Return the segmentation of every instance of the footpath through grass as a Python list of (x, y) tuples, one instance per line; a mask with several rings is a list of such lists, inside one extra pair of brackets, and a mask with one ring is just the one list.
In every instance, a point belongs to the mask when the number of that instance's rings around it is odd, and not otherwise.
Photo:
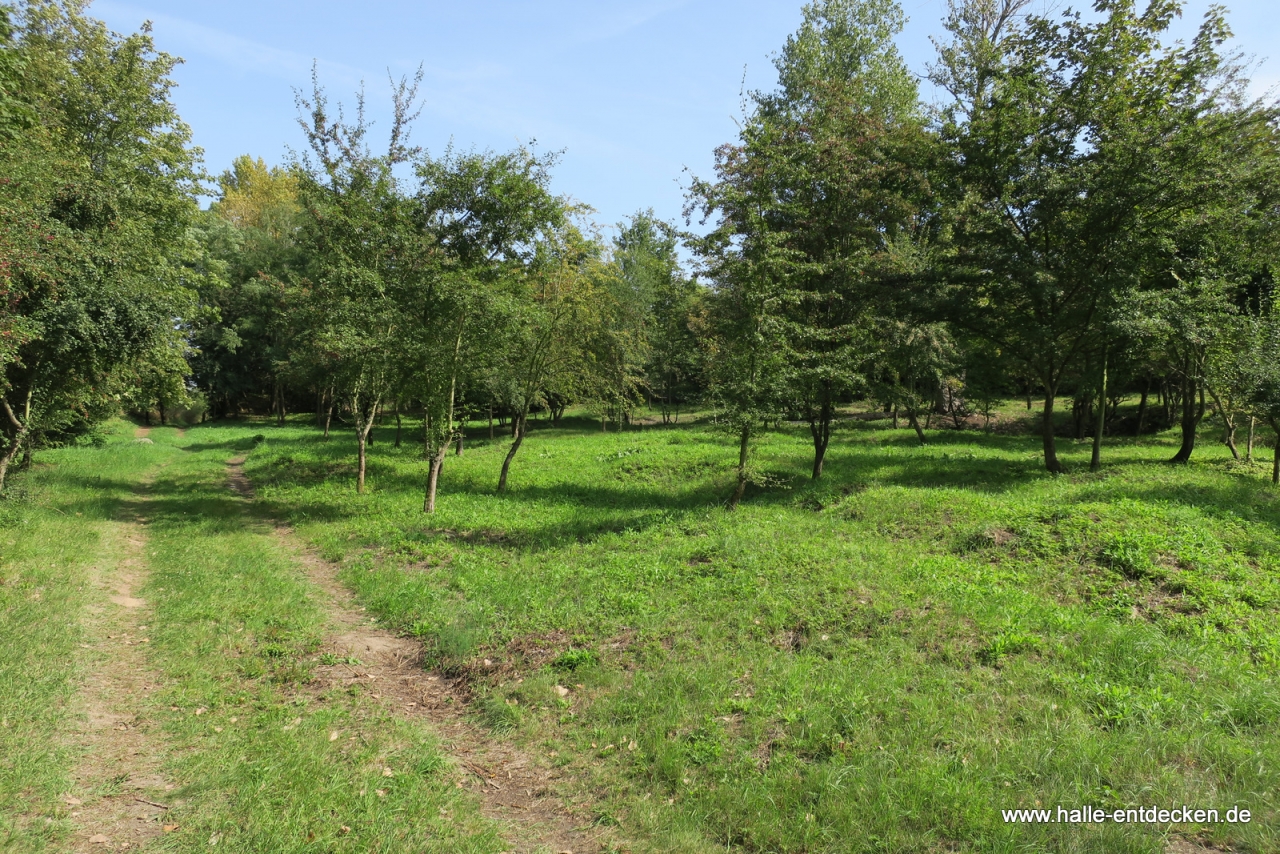
[[(501, 736), (539, 746), (596, 788), (601, 822), (615, 822), (657, 851), (1160, 852), (1175, 836), (1252, 853), (1280, 851), (1280, 506), (1263, 470), (1236, 465), (1207, 441), (1191, 466), (1170, 467), (1171, 437), (1108, 443), (1104, 472), (1051, 478), (1042, 471), (1035, 438), (935, 432), (926, 448), (882, 421), (842, 423), (820, 484), (808, 482), (808, 435), (803, 427), (774, 430), (760, 444), (762, 481), (735, 514), (718, 507), (732, 480), (730, 443), (706, 424), (603, 434), (587, 423), (535, 428), (514, 463), (509, 495), (492, 493), (507, 441), (476, 438), (446, 463), (437, 515), (420, 513), (426, 468), (416, 447), (390, 448), (390, 430), (380, 431), (370, 459), (371, 494), (354, 495), (351, 437), (325, 442), (308, 426), (205, 427), (188, 438), (209, 445), (261, 433), (246, 467), (263, 501), (344, 566), (344, 577), (387, 622), (422, 639), (436, 665), (473, 680), (477, 713)], [(1251, 810), (1249, 824), (1008, 824), (1001, 810), (1028, 807), (1183, 807)], [(1063, 456), (1076, 472), (1086, 469), (1088, 447), (1066, 442)]]
[(101, 448), (70, 449), (42, 455), (40, 469), (18, 480), (20, 494), (4, 502), (0, 536), (6, 544), (0, 578), (0, 713), (3, 717), (0, 774), (0, 848), (21, 851), (63, 850), (74, 818), (60, 796), (67, 793), (85, 802), (114, 792), (76, 792), (69, 771), (80, 760), (71, 746), (70, 703), (79, 669), (78, 622), (91, 592), (84, 587), (88, 564), (113, 557), (101, 551), (101, 529), (117, 520), (129, 502), (148, 518), (145, 560), (150, 580), (138, 592), (148, 602), (149, 664), (159, 676), (146, 713), (164, 734), (154, 742), (173, 788), (164, 820), (170, 828), (149, 847), (169, 851), (298, 852), (497, 852), (504, 846), (491, 824), (483, 819), (427, 733), (388, 716), (378, 704), (356, 694), (305, 689), (327, 621), (301, 570), (265, 523), (254, 519), (226, 484), (225, 460), (253, 443), (210, 430), (181, 440), (173, 430), (152, 430), (152, 445), (131, 442), (132, 426)]
[(0, 850), (40, 850), (62, 837), (65, 829), (57, 817), (58, 795), (69, 790), (74, 756), (65, 740), (78, 669), (79, 619), (86, 601), (86, 587), (94, 562), (103, 559), (103, 540), (129, 495), (126, 484), (137, 479), (150, 461), (139, 446), (124, 443), (123, 424), (109, 448), (76, 448), (42, 456), (33, 471), (17, 475), (0, 505)]

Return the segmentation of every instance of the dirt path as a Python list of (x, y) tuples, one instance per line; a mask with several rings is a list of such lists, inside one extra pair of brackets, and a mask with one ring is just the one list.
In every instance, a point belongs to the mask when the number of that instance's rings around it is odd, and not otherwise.
[[(171, 788), (159, 771), (165, 743), (157, 725), (146, 717), (146, 694), (156, 687), (157, 678), (146, 664), (147, 624), (146, 602), (135, 595), (146, 579), (146, 520), (136, 506), (111, 527), (100, 559), (90, 572), (91, 602), (84, 625), (84, 648), (89, 649), (87, 673), (77, 699), (83, 724), (72, 736), (83, 754), (74, 774), (74, 789), (65, 796), (74, 827), (72, 842), (74, 852), (137, 850), (162, 833), (167, 793)], [(145, 439), (147, 431), (140, 428), (136, 437)]]
[[(608, 829), (593, 826), (587, 805), (570, 805), (555, 791), (561, 776), (546, 760), (528, 754), (465, 719), (466, 690), (447, 678), (421, 668), (421, 644), (380, 629), (337, 578), (336, 568), (299, 542), (290, 529), (279, 524), (274, 531), (304, 566), (312, 583), (324, 592), (335, 634), (328, 639), (323, 650), (360, 663), (316, 667), (316, 676), (322, 690), (359, 684), (390, 711), (406, 719), (426, 722), (441, 739), (442, 747), (466, 773), (469, 788), (479, 796), (484, 814), (505, 826), (510, 851), (520, 853), (588, 854), (608, 848)], [(228, 485), (247, 499), (253, 499), (253, 488), (242, 470), (243, 456), (228, 461)]]

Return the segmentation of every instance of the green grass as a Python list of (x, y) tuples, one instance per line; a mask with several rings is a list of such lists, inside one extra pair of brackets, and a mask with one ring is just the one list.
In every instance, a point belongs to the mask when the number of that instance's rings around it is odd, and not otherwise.
[[(1174, 437), (1108, 441), (1103, 473), (1048, 477), (1033, 437), (938, 430), (919, 448), (910, 432), (873, 421), (841, 424), (821, 483), (807, 480), (810, 447), (805, 427), (771, 430), (758, 447), (762, 481), (736, 513), (719, 507), (732, 481), (730, 443), (706, 423), (602, 435), (589, 421), (534, 429), (513, 466), (511, 493), (492, 494), (506, 441), (472, 438), (463, 457), (446, 462), (438, 514), (420, 514), (425, 467), (412, 446), (393, 451), (383, 430), (370, 459), (370, 495), (354, 495), (350, 436), (325, 443), (306, 426), (267, 427), (247, 466), (264, 502), (344, 566), (344, 578), (386, 622), (421, 638), (438, 666), (475, 678), (478, 716), (505, 736), (550, 750), (596, 793), (600, 817), (660, 851), (1161, 851), (1169, 827), (1005, 824), (1000, 809), (1036, 805), (1247, 807), (1255, 817), (1249, 825), (1178, 826), (1177, 834), (1248, 851), (1278, 851), (1280, 767), (1280, 507), (1262, 469), (1232, 464), (1208, 436), (1191, 466), (1168, 467)], [(1063, 441), (1062, 456), (1076, 473), (1087, 467), (1088, 445)], [(216, 442), (225, 427), (191, 431), (193, 442)]]
[(78, 653), (87, 564), (117, 558), (104, 545), (103, 529), (132, 509), (149, 519), (144, 557), (151, 575), (139, 593), (149, 602), (149, 662), (159, 682), (145, 713), (161, 725), (154, 747), (164, 758), (164, 773), (175, 785), (165, 819), (178, 827), (152, 843), (158, 851), (204, 851), (215, 839), (220, 852), (497, 852), (503, 847), (494, 827), (483, 818), (428, 732), (394, 719), (358, 692), (320, 692), (307, 687), (325, 625), (324, 614), (294, 557), (226, 486), (224, 460), (254, 441), (221, 430), (210, 444), (180, 440), (173, 430), (153, 430), (153, 446), (132, 443), (132, 426), (119, 425), (115, 440), (102, 449), (71, 449), (44, 454), (38, 470), (18, 480), (15, 497), (3, 504), (5, 541), (0, 632), (0, 736), (4, 760), (0, 767), (0, 846), (8, 850), (60, 850), (71, 828), (58, 795), (71, 790), (68, 772), (78, 758), (68, 747), (69, 705), (85, 660)]
[[(131, 509), (147, 516), (149, 662), (160, 677), (150, 714), (162, 727), (177, 830), (156, 841), (161, 850), (280, 851), (498, 851), (504, 848), (424, 728), (390, 718), (366, 697), (308, 688), (325, 617), (298, 565), (266, 523), (266, 514), (288, 519), (319, 547), (382, 621), (422, 640), (433, 665), (473, 680), (475, 720), (561, 765), (601, 822), (648, 851), (1161, 852), (1169, 832), (1247, 853), (1280, 851), (1280, 575), (1280, 494), (1266, 482), (1267, 466), (1233, 464), (1207, 429), (1192, 466), (1168, 467), (1174, 436), (1109, 441), (1102, 473), (1086, 474), (1088, 443), (1062, 442), (1072, 476), (1044, 475), (1034, 437), (935, 430), (926, 448), (882, 420), (841, 423), (821, 483), (807, 479), (810, 449), (805, 427), (770, 430), (759, 443), (760, 481), (736, 513), (720, 506), (733, 481), (731, 444), (707, 422), (602, 435), (590, 421), (535, 426), (513, 467), (510, 494), (492, 493), (507, 441), (473, 436), (463, 457), (448, 457), (437, 515), (420, 513), (425, 466), (415, 448), (392, 449), (385, 429), (372, 450), (369, 495), (354, 495), (351, 436), (324, 443), (308, 425), (253, 422), (154, 432), (155, 445), (134, 445), (122, 426), (105, 446), (45, 452), (0, 506), (0, 847), (56, 851), (68, 833), (61, 795), (76, 759), (65, 737), (78, 672), (88, 663), (78, 646), (89, 566), (114, 558), (108, 530)], [(1004, 824), (1001, 809), (1037, 806), (1249, 808), (1249, 825), (1162, 826)], [(252, 511), (226, 488), (224, 460), (242, 453), (261, 500)]]
[(183, 784), (174, 795), (186, 803), (173, 817), (181, 826), (163, 839), (165, 851), (203, 850), (214, 837), (223, 852), (273, 852), (494, 852), (502, 849), (498, 836), (455, 782), (456, 777), (428, 733), (391, 717), (377, 704), (345, 691), (305, 692), (325, 629), (324, 615), (296, 560), (226, 485), (224, 463), (237, 449), (254, 447), (252, 436), (234, 437), (223, 431), (209, 444), (206, 430), (193, 439), (158, 438), (171, 460), (148, 490), (150, 580), (143, 593), (154, 605), (152, 658), (166, 679), (156, 705), (175, 746), (168, 771)]
[(34, 470), (13, 476), (10, 489), (0, 500), (0, 850), (44, 851), (61, 839), (64, 829), (57, 806), (57, 797), (70, 789), (70, 771), (77, 757), (66, 739), (72, 698), (82, 663), (75, 654), (81, 639), (79, 620), (91, 569), (95, 562), (108, 559), (107, 532), (129, 494), (118, 482), (134, 476), (149, 463), (141, 447), (122, 442), (125, 435), (118, 429), (107, 448), (78, 447), (42, 454)]

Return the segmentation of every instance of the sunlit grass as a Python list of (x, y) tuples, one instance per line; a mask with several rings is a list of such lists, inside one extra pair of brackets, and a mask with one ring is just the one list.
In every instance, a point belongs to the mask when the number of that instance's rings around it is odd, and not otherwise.
[(129, 495), (129, 486), (150, 463), (146, 450), (128, 441), (133, 429), (118, 427), (105, 447), (68, 448), (41, 454), (33, 471), (15, 473), (0, 503), (0, 849), (23, 851), (53, 850), (65, 836), (65, 811), (59, 796), (71, 790), (70, 773), (78, 757), (70, 737), (76, 711), (73, 698), (84, 662), (79, 653), (80, 618), (93, 565), (111, 559), (108, 531)]
[[(615, 793), (601, 809), (663, 850), (708, 850), (727, 843), (757, 851), (962, 850), (1159, 851), (1166, 828), (1139, 826), (1006, 825), (1000, 808), (1045, 805), (1250, 807), (1256, 819), (1247, 826), (1178, 827), (1181, 834), (1257, 851), (1275, 849), (1280, 726), (1279, 509), (1263, 468), (1238, 466), (1207, 438), (1191, 467), (1169, 468), (1173, 436), (1108, 441), (1103, 472), (1087, 474), (1088, 443), (1062, 442), (1072, 476), (1046, 476), (1033, 437), (934, 430), (926, 447), (882, 420), (842, 423), (820, 483), (807, 479), (810, 446), (804, 426), (772, 430), (759, 445), (760, 487), (735, 514), (720, 507), (732, 480), (733, 450), (708, 423), (603, 434), (587, 421), (534, 429), (514, 464), (510, 495), (492, 494), (506, 442), (475, 438), (446, 464), (438, 514), (420, 513), (425, 464), (411, 445), (394, 451), (382, 430), (372, 456), (371, 495), (356, 497), (348, 471), (353, 442), (343, 434), (326, 444), (308, 427), (254, 428), (265, 436), (248, 466), (264, 500), (345, 566), (345, 578), (385, 620), (422, 640), (440, 666), (476, 675), (489, 720), (522, 738), (554, 745), (562, 760)], [(569, 668), (561, 657), (575, 650), (595, 653)], [(481, 658), (499, 662), (498, 677), (486, 677)], [(217, 427), (190, 433), (210, 438), (230, 434)]]

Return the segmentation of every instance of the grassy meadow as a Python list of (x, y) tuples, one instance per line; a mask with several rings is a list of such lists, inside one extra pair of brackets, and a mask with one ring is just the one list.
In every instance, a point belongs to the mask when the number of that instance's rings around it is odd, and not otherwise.
[[(370, 460), (371, 494), (353, 494), (353, 442), (343, 434), (326, 443), (309, 426), (208, 427), (188, 433), (194, 442), (254, 433), (261, 437), (246, 466), (263, 502), (344, 568), (344, 579), (386, 623), (423, 641), (434, 664), (472, 681), (475, 713), (496, 732), (554, 753), (597, 797), (599, 818), (659, 851), (1034, 851), (1159, 852), (1174, 835), (1243, 851), (1280, 851), (1280, 507), (1265, 464), (1236, 465), (1206, 430), (1193, 465), (1172, 468), (1173, 435), (1107, 442), (1103, 472), (1087, 474), (1088, 444), (1063, 441), (1069, 477), (1044, 474), (1034, 437), (934, 430), (926, 447), (884, 420), (847, 420), (835, 436), (821, 482), (807, 479), (811, 448), (803, 425), (770, 430), (759, 445), (759, 482), (736, 513), (721, 508), (732, 481), (730, 442), (707, 421), (606, 433), (590, 421), (535, 425), (513, 466), (510, 493), (493, 494), (506, 442), (475, 428), (463, 454), (445, 465), (438, 513), (420, 513), (426, 466), (408, 428), (400, 450), (381, 429)], [(1183, 806), (1251, 809), (1250, 824), (1197, 826), (1006, 824), (1003, 808)]]
[[(550, 758), (623, 850), (663, 852), (1164, 852), (1175, 838), (1239, 852), (1280, 852), (1280, 503), (1266, 462), (1236, 464), (1206, 429), (1192, 465), (1169, 467), (1174, 435), (1108, 440), (1101, 473), (1087, 473), (1088, 443), (1062, 442), (1070, 476), (1045, 475), (1031, 435), (931, 430), (926, 447), (886, 420), (841, 421), (821, 482), (811, 482), (808, 428), (784, 424), (761, 437), (756, 485), (735, 513), (722, 508), (733, 479), (731, 442), (707, 420), (605, 433), (587, 419), (535, 423), (512, 467), (510, 492), (493, 492), (508, 441), (473, 424), (464, 453), (445, 462), (438, 513), (421, 513), (426, 467), (407, 423), (402, 448), (392, 448), (393, 427), (380, 428), (370, 455), (370, 493), (354, 494), (354, 438), (340, 431), (328, 442), (308, 423), (233, 422), (154, 432), (148, 446), (119, 424), (103, 446), (46, 451), (0, 506), (0, 814), (0, 847), (21, 851), (62, 850), (75, 751), (64, 738), (78, 674), (93, 662), (76, 651), (88, 566), (107, 555), (104, 531), (131, 509), (146, 512), (151, 665), (158, 676), (150, 711), (165, 737), (164, 768), (182, 808), (155, 850), (299, 851), (504, 851), (501, 835), (454, 780), (430, 732), (391, 718), (359, 695), (299, 692), (317, 663), (326, 619), (303, 571), (267, 523), (282, 518), (322, 552), (380, 621), (423, 642), (429, 664), (470, 684), (472, 716), (493, 735)], [(1182, 807), (1251, 810), (1248, 825), (1006, 824), (1000, 810), (1025, 807)], [(259, 500), (248, 507), (226, 488), (224, 461), (243, 454)]]

